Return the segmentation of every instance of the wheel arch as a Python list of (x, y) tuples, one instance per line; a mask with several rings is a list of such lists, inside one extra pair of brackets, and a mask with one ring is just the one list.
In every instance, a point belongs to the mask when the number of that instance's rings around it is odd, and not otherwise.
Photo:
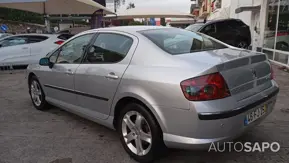
[(120, 97), (115, 100), (116, 101), (113, 105), (113, 109), (111, 113), (111, 116), (113, 116), (113, 126), (116, 128), (117, 119), (122, 108), (126, 105), (133, 102), (140, 104), (146, 108), (152, 115), (156, 121), (159, 125), (162, 131), (165, 132), (166, 130), (165, 124), (163, 123), (162, 119), (162, 114), (159, 110), (157, 106), (153, 106), (144, 98), (139, 95), (131, 93), (128, 93)]
[(31, 80), (33, 76), (37, 76), (32, 72), (30, 72), (28, 76), (28, 85), (29, 85)]

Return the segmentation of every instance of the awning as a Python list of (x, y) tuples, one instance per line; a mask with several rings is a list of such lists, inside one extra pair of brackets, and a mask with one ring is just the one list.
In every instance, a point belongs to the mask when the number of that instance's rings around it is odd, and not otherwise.
[(261, 5), (257, 5), (259, 6), (245, 6), (237, 8), (235, 11), (236, 14), (246, 11), (260, 11), (261, 7)]
[(155, 8), (157, 9), (149, 8), (136, 8), (132, 9), (129, 9), (122, 12), (120, 12), (116, 14), (118, 16), (108, 16), (105, 18), (118, 19), (126, 19), (143, 18), (194, 18), (194, 15), (187, 13), (176, 11), (169, 9), (163, 9)]
[(52, 15), (59, 14), (92, 14), (96, 11), (102, 9), (104, 12), (104, 14), (113, 14), (115, 13), (111, 11), (105, 7), (91, 0), (0, 0), (0, 7), (4, 7), (9, 8), (16, 9), (33, 12), (35, 13)]

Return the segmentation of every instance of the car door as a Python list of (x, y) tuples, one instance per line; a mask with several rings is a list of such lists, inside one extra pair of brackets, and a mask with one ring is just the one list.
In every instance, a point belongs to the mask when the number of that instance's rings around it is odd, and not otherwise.
[(66, 43), (50, 55), (50, 61), (54, 65), (51, 67), (42, 67), (44, 72), (40, 75), (40, 81), (44, 87), (45, 92), (47, 98), (53, 101), (62, 105), (73, 104), (71, 105), (76, 105), (76, 95), (74, 91), (74, 74), (80, 63), (83, 57), (86, 47), (94, 35), (95, 34), (86, 34), (77, 37), (73, 39)]
[(124, 73), (130, 62), (132, 56), (137, 45), (138, 41), (136, 37), (125, 33), (114, 32), (104, 33), (101, 32), (89, 47), (83, 62), (78, 68), (75, 74), (75, 90), (78, 94), (77, 97), (78, 105), (83, 108), (94, 112), (98, 119), (107, 119), (110, 113), (110, 108), (115, 94), (118, 86)]
[(30, 55), (30, 44), (29, 46), (28, 38), (25, 36), (13, 36), (1, 40), (0, 43), (0, 63), (7, 64), (15, 63), (22, 61), (20, 60)]

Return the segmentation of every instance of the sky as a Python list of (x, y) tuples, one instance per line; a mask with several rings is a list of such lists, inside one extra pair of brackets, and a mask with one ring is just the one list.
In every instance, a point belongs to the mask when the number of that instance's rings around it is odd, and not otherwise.
[[(151, 8), (149, 7), (165, 9), (170, 9), (170, 8), (175, 11), (181, 11), (179, 12), (189, 13), (190, 11), (191, 1), (189, 0), (126, 0), (126, 4), (121, 6), (118, 10), (118, 11), (122, 11), (126, 10), (127, 5), (131, 2), (132, 3), (134, 3), (136, 8), (140, 7), (145, 8)], [(113, 4), (107, 4), (107, 7), (113, 10)]]

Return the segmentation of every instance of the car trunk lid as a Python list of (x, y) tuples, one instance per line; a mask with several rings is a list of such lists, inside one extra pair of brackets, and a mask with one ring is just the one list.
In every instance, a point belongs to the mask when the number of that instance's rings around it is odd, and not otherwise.
[(222, 74), (226, 82), (232, 96), (238, 101), (240, 101), (260, 92), (272, 86), (271, 79), (271, 67), (269, 62), (265, 54), (260, 53), (256, 53), (246, 50), (235, 49), (231, 48), (222, 49), (210, 51), (206, 51), (181, 55), (179, 57), (189, 62), (192, 61), (203, 63), (202, 66), (206, 66), (207, 68), (205, 72), (199, 72), (203, 74), (207, 72), (213, 72), (210, 70), (214, 70)]

